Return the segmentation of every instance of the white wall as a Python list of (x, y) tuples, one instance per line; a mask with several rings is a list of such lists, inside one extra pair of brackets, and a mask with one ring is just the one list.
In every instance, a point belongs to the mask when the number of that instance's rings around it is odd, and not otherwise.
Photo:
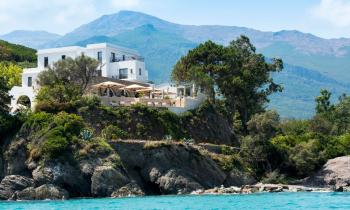
[[(109, 73), (109, 77), (115, 76), (113, 77), (115, 78), (119, 78), (119, 70), (122, 69), (128, 69), (128, 79), (126, 80), (130, 80), (141, 81), (146, 82), (148, 79), (148, 73), (145, 67), (145, 63), (137, 60), (130, 60), (128, 61), (123, 61), (112, 63), (110, 64)], [(141, 75), (139, 75), (139, 69), (141, 69)]]

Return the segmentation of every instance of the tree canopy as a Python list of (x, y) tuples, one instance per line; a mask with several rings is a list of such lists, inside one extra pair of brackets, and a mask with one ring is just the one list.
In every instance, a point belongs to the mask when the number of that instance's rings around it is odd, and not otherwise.
[(10, 88), (14, 87), (12, 86), (17, 86), (21, 85), (21, 80), (22, 68), (17, 65), (13, 63), (7, 62), (0, 62), (0, 77), (4, 78), (6, 80), (9, 87)]
[(210, 102), (215, 103), (216, 95), (220, 94), (225, 102), (226, 108), (230, 116), (230, 120), (233, 121), (235, 116), (239, 115), (242, 125), (244, 131), (247, 132), (247, 123), (254, 114), (263, 111), (269, 95), (275, 92), (282, 91), (282, 86), (274, 82), (271, 76), (272, 73), (283, 70), (283, 63), (281, 59), (276, 59), (268, 60), (261, 54), (256, 53), (256, 49), (250, 42), (249, 38), (243, 36), (231, 42), (230, 45), (225, 47), (214, 43), (211, 40), (201, 44), (196, 48), (188, 52), (186, 56), (182, 57), (175, 66), (172, 73), (172, 79), (179, 83), (183, 82), (194, 83), (202, 88), (208, 96)]
[(100, 63), (95, 59), (86, 56), (84, 54), (74, 59), (70, 58), (64, 59), (66, 60), (61, 60), (53, 64), (54, 65), (47, 70), (39, 74), (38, 78), (39, 85), (44, 86), (48, 86), (61, 85), (65, 86), (69, 85), (73, 85), (79, 88), (81, 92), (84, 92), (92, 77), (97, 74), (97, 69)]

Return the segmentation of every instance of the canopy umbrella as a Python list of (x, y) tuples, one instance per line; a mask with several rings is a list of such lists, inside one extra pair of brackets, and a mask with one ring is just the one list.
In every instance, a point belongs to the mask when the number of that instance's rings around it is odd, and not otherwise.
[(92, 86), (95, 88), (121, 88), (126, 86), (124, 85), (116, 82), (108, 81), (107, 82), (103, 82)]
[(126, 86), (125, 89), (130, 90), (136, 91), (141, 89), (145, 89), (146, 87), (136, 84), (131, 84), (133, 85)]

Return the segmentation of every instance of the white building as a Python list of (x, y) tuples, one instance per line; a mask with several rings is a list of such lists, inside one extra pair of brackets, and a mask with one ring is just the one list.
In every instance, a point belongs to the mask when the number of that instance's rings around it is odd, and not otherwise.
[(124, 80), (146, 83), (148, 80), (148, 72), (146, 69), (144, 60), (136, 51), (129, 49), (105, 43), (99, 44), (91, 44), (84, 47), (74, 46), (39, 50), (37, 53), (38, 59), (37, 64), (37, 68), (25, 69), (23, 70), (22, 79), (22, 87), (17, 86), (13, 87), (9, 94), (13, 97), (11, 103), (12, 110), (16, 110), (18, 107), (17, 103), (20, 96), (24, 96), (28, 97), (33, 108), (38, 88), (37, 79), (39, 73), (45, 70), (54, 63), (62, 59), (65, 59), (69, 57), (74, 59), (82, 54), (99, 60), (101, 64), (101, 71), (99, 71), (100, 76)]

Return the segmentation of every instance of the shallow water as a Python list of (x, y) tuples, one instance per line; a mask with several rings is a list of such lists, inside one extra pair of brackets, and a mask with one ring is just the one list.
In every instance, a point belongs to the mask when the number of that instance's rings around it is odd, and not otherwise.
[(135, 209), (208, 209), (280, 209), (350, 209), (350, 193), (260, 193), (262, 194), (240, 195), (214, 195), (192, 196), (156, 196), (129, 198), (109, 199), (111, 198), (101, 199), (80, 199), (64, 201), (21, 201), (17, 202), (9, 201), (0, 202), (0, 210), (11, 210), (67, 210), (71, 209), (78, 210), (84, 210)]

